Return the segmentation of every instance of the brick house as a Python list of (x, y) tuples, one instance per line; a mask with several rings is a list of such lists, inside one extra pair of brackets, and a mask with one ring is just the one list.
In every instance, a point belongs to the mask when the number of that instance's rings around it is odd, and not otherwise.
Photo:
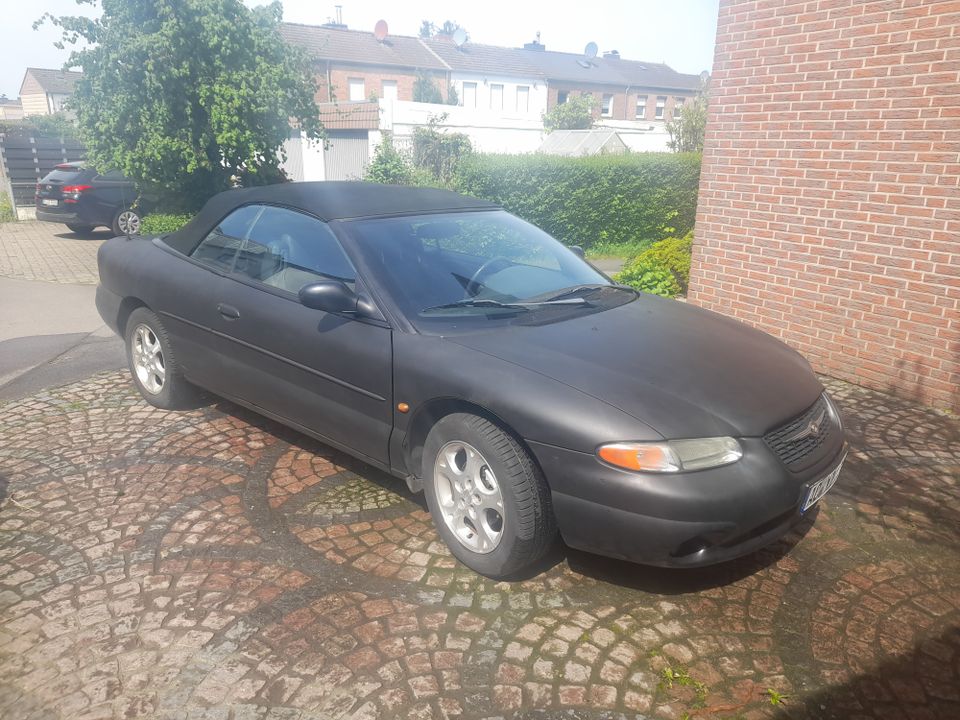
[(960, 408), (960, 2), (944, 0), (812, 0), (772, 3), (761, 0), (721, 0), (689, 300), (738, 318), (785, 339), (824, 373), (920, 399), (941, 407)]

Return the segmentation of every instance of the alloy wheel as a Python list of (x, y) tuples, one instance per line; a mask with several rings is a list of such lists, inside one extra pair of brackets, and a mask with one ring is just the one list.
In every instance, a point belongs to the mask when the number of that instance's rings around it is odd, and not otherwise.
[(461, 545), (475, 553), (486, 554), (496, 549), (503, 534), (504, 524), (503, 498), (500, 487), (493, 471), (483, 455), (473, 446), (463, 441), (450, 441), (439, 450), (434, 469), (434, 480), (437, 500), (445, 523)]
[(165, 381), (166, 373), (165, 364), (162, 350), (159, 340), (153, 330), (145, 324), (140, 324), (135, 329), (131, 339), (131, 347), (134, 369), (140, 383), (150, 394), (157, 394), (161, 392)]

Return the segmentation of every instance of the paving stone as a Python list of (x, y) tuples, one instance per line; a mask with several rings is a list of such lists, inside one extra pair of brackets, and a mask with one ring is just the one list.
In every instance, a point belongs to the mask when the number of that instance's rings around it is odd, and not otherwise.
[(561, 562), (529, 579), (508, 583), (486, 580), (461, 567), (439, 541), (428, 515), (403, 488), (359, 463), (225, 402), (177, 413), (146, 407), (120, 373), (109, 373), (0, 407), (0, 470), (17, 502), (0, 505), (0, 716), (17, 720), (45, 716), (187, 718), (476, 718), (573, 711), (577, 719), (698, 717), (700, 686), (708, 704), (733, 717), (769, 717), (768, 687), (787, 695), (791, 717), (960, 717), (960, 619), (959, 424), (956, 418), (827, 379), (846, 419), (852, 449), (839, 483), (821, 503), (817, 517), (765, 551), (724, 566), (680, 574), (584, 557)]

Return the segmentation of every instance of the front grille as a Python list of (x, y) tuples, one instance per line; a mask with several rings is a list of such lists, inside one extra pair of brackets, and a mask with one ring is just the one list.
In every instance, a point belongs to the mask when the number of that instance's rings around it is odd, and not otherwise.
[[(812, 406), (795, 418), (766, 434), (764, 440), (768, 446), (788, 468), (795, 470), (801, 469), (806, 465), (804, 461), (826, 442), (837, 429), (836, 419), (831, 411), (825, 396), (821, 395)], [(811, 432), (811, 423), (822, 417), (817, 432)]]

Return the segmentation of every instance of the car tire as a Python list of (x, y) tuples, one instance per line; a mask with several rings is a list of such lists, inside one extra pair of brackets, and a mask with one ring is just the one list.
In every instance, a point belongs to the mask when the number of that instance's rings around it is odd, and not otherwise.
[(92, 232), (95, 226), (91, 225), (70, 224), (66, 224), (66, 225), (70, 231), (76, 234), (86, 234)]
[(129, 208), (124, 208), (116, 213), (111, 224), (111, 229), (115, 236), (130, 235), (139, 235), (142, 222), (142, 218), (139, 211)]
[(186, 407), (195, 401), (198, 391), (183, 376), (172, 349), (168, 334), (156, 314), (141, 306), (131, 313), (127, 322), (124, 335), (128, 364), (134, 384), (145, 400), (153, 406), (164, 409), (176, 409)]
[(474, 571), (492, 578), (508, 577), (531, 567), (547, 553), (556, 541), (557, 531), (549, 489), (539, 468), (519, 442), (502, 428), (486, 419), (472, 414), (458, 413), (445, 416), (430, 430), (423, 451), (423, 483), (427, 503), (438, 532), (456, 558)]

